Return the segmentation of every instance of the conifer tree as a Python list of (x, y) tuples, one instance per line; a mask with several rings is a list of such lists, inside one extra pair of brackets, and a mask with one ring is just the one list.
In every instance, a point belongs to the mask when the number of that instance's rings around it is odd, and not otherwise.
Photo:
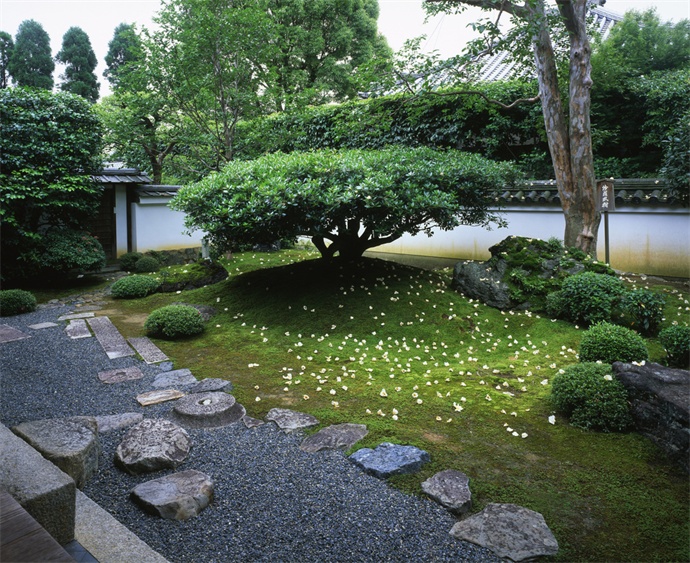
[(25, 20), (20, 25), (15, 40), (14, 49), (8, 64), (8, 70), (14, 82), (19, 86), (30, 86), (52, 90), (54, 82), (52, 76), (55, 66), (52, 56), (49, 36), (40, 23), (33, 20)]
[(62, 47), (55, 60), (66, 65), (65, 72), (61, 77), (63, 81), (60, 86), (61, 90), (79, 95), (94, 103), (99, 99), (99, 85), (94, 71), (97, 65), (97, 59), (90, 42), (88, 35), (79, 27), (71, 27), (63, 37)]
[(14, 49), (14, 43), (10, 34), (0, 30), (0, 90), (9, 87), (10, 77), (8, 68), (9, 60)]

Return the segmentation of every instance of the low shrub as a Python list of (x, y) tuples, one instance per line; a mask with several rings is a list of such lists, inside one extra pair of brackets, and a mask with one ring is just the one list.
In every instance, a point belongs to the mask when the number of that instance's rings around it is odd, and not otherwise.
[(679, 325), (666, 328), (659, 333), (659, 340), (667, 353), (667, 362), (669, 366), (685, 369), (690, 369), (690, 327), (686, 326)]
[(600, 430), (605, 432), (626, 430), (632, 423), (629, 409), (627, 392), (621, 382), (611, 375), (612, 371), (610, 364), (590, 363), (580, 363), (565, 368), (564, 373), (555, 376), (552, 383), (552, 400), (556, 409), (568, 417), (573, 426), (589, 430)]
[(664, 314), (665, 298), (660, 294), (644, 289), (639, 289), (628, 292), (624, 295), (621, 302), (621, 307), (624, 313), (630, 321), (630, 325), (638, 332), (647, 336), (653, 336), (657, 334), (663, 319)]
[(149, 335), (173, 339), (191, 336), (201, 333), (204, 329), (204, 325), (201, 314), (198, 310), (191, 306), (179, 305), (170, 305), (155, 310), (149, 315), (145, 322), (144, 327)]
[(106, 255), (99, 241), (88, 233), (64, 229), (50, 231), (44, 238), (42, 243), (45, 248), (40, 260), (41, 266), (51, 274), (58, 274), (63, 275), (74, 272), (80, 273), (98, 271), (106, 265)]
[(143, 254), (138, 252), (129, 252), (119, 257), (119, 261), (121, 269), (128, 272), (133, 272), (136, 264), (143, 256)]
[(0, 316), (9, 316), (31, 312), (36, 309), (37, 302), (35, 297), (31, 292), (19, 289), (12, 289), (8, 290), (0, 290)]
[(621, 297), (625, 293), (623, 282), (618, 278), (608, 275), (589, 272), (584, 272), (565, 279), (562, 284), (561, 290), (547, 297), (547, 310), (550, 315), (566, 319), (572, 322), (590, 325), (600, 321), (610, 321), (615, 307), (619, 302)]
[(141, 298), (156, 292), (160, 284), (156, 279), (150, 276), (140, 275), (131, 275), (118, 280), (112, 285), (111, 290), (112, 295), (116, 298), (127, 299)]
[(160, 269), (161, 265), (158, 260), (151, 256), (144, 256), (137, 260), (134, 266), (134, 271), (138, 273), (147, 273), (156, 272)]
[(642, 361), (648, 359), (648, 351), (643, 338), (633, 330), (617, 325), (602, 321), (592, 326), (584, 333), (581, 341), (579, 354), (581, 362), (593, 362), (600, 361), (604, 363)]

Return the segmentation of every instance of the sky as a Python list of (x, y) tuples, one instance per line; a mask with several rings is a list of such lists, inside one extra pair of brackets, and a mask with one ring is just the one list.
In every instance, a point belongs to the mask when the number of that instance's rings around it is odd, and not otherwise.
[[(104, 59), (115, 28), (121, 23), (137, 24), (139, 28), (152, 26), (152, 17), (161, 8), (160, 0), (0, 0), (0, 31), (8, 32), (14, 39), (21, 21), (32, 19), (40, 23), (50, 37), (53, 56), (60, 50), (63, 36), (71, 26), (79, 27), (87, 33), (99, 62), (96, 73), (101, 85), (101, 95), (107, 94), (107, 81), (101, 76), (105, 67)], [(425, 16), (421, 0), (379, 0), (380, 11), (379, 30), (387, 39), (390, 46), (395, 50), (400, 49), (406, 40), (423, 35), (428, 37), (421, 43), (426, 52), (437, 50), (444, 58), (460, 53), (466, 41), (472, 38), (472, 32), (466, 25), (481, 15), (480, 11), (471, 9), (460, 15), (439, 15), (424, 23)], [(608, 0), (604, 8), (609, 11), (620, 14), (633, 9), (641, 11), (655, 6), (662, 21), (677, 21), (681, 19), (690, 19), (690, 0)], [(54, 76), (57, 84), (64, 67), (57, 63)]]

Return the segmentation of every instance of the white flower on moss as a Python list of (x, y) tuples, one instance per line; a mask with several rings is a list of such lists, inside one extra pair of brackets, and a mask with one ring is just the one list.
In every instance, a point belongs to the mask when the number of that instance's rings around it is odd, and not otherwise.
[(554, 415), (552, 415), (548, 417), (548, 422), (553, 425), (555, 425), (556, 419)]
[(388, 395), (385, 389), (382, 389), (379, 394), (382, 397), (388, 397)]
[(608, 381), (612, 381), (612, 375), (608, 374), (606, 374), (605, 376), (604, 374), (604, 379)]

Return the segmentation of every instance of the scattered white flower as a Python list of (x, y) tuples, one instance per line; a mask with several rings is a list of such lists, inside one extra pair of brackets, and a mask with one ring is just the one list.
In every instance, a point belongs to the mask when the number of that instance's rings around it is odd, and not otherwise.
[(553, 425), (555, 425), (556, 419), (554, 415), (552, 415), (548, 417), (548, 422)]

